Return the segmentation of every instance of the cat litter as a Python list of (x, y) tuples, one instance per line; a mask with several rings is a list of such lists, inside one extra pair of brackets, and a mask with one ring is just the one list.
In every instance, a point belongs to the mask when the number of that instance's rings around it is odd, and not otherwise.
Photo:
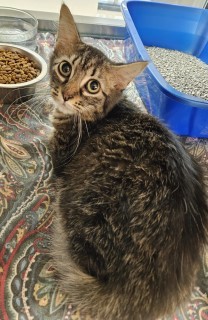
[[(126, 0), (122, 2), (121, 7), (130, 37), (125, 40), (125, 54), (127, 62), (138, 60), (150, 61), (150, 56), (155, 63), (150, 63), (139, 77), (136, 78), (135, 83), (138, 92), (148, 112), (159, 119), (178, 135), (204, 138), (208, 138), (208, 67), (201, 62), (208, 64), (208, 36), (207, 32), (208, 14), (208, 10), (197, 8), (156, 2), (137, 0)], [(150, 50), (155, 50), (151, 55), (145, 48), (155, 47), (159, 49), (147, 49)], [(184, 72), (183, 77), (178, 72)], [(197, 60), (195, 56), (202, 61)], [(176, 62), (179, 67), (177, 69)]]
[(156, 47), (146, 47), (146, 49), (156, 67), (161, 74), (170, 85), (177, 90), (186, 94), (190, 95), (207, 100), (208, 100), (208, 65), (199, 59), (194, 56), (176, 50), (172, 50)]

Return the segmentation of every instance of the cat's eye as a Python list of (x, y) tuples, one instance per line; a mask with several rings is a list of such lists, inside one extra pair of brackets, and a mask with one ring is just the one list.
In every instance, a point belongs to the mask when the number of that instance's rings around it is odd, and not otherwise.
[(92, 94), (95, 94), (99, 92), (100, 88), (100, 84), (97, 80), (91, 79), (93, 80), (89, 80), (86, 84), (85, 87), (88, 92)]
[(71, 73), (71, 67), (70, 63), (66, 61), (62, 61), (59, 65), (58, 69), (61, 75), (65, 76), (63, 77), (68, 77)]

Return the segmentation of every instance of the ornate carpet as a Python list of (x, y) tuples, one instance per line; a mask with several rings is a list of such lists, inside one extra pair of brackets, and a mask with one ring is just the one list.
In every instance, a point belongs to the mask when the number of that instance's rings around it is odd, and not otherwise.
[[(47, 254), (49, 245), (50, 233), (50, 227), (52, 223), (53, 215), (51, 207), (52, 196), (48, 191), (47, 183), (52, 171), (51, 159), (47, 151), (45, 142), (51, 129), (48, 119), (48, 114), (50, 110), (50, 104), (47, 97), (48, 89), (48, 80), (46, 79), (37, 89), (35, 97), (26, 103), (17, 105), (15, 104), (9, 105), (0, 104), (0, 237), (0, 320), (49, 320), (89, 320), (67, 303), (64, 296), (59, 290), (56, 282), (53, 277), (53, 271)], [(208, 289), (208, 255), (203, 258), (198, 283), (188, 304), (179, 310), (170, 320), (208, 320), (208, 301), (207, 297)], [(118, 61), (124, 60), (123, 42), (118, 40), (102, 40), (84, 39), (106, 52), (109, 57)], [(208, 140), (188, 138), (182, 138), (185, 145), (199, 160), (208, 170)], [(48, 33), (38, 35), (38, 52), (48, 61), (54, 44), (54, 36)], [(142, 104), (133, 84), (127, 90), (128, 97), (137, 102), (142, 109)]]

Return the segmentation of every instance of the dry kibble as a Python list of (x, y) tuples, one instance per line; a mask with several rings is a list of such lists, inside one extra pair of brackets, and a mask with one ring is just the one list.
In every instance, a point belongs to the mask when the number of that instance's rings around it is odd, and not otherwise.
[(0, 84), (10, 84), (26, 82), (31, 80), (35, 78), (40, 74), (40, 70), (35, 66), (34, 62), (27, 57), (15, 51), (0, 49)]

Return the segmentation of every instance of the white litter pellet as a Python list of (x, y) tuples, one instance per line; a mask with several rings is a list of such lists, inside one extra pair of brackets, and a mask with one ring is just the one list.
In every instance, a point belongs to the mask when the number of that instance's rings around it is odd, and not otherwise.
[(146, 47), (147, 50), (153, 62), (158, 70), (165, 79), (172, 87), (181, 92), (197, 97), (208, 100), (208, 65), (197, 58), (189, 54), (184, 53), (176, 50), (172, 50), (156, 47)]

